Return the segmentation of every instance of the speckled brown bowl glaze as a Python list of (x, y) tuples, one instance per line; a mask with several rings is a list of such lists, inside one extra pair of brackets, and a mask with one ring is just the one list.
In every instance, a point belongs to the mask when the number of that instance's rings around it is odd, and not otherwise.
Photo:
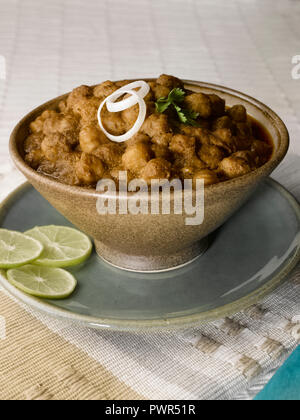
[(69, 186), (36, 172), (24, 162), (23, 143), (29, 132), (29, 124), (46, 109), (55, 109), (60, 100), (68, 95), (57, 98), (35, 109), (22, 119), (12, 132), (10, 143), (10, 151), (12, 158), (16, 165), (34, 187), (61, 213), (77, 227), (94, 238), (98, 254), (108, 262), (118, 267), (129, 270), (147, 272), (171, 269), (186, 264), (204, 252), (208, 245), (208, 235), (217, 229), (243, 205), (263, 180), (269, 176), (282, 160), (287, 152), (289, 144), (289, 137), (287, 129), (281, 119), (268, 107), (256, 100), (242, 93), (220, 86), (194, 81), (185, 81), (186, 87), (191, 90), (207, 93), (216, 93), (226, 100), (227, 105), (242, 104), (246, 107), (248, 113), (265, 126), (272, 136), (274, 144), (274, 152), (270, 160), (262, 167), (244, 176), (231, 180), (206, 187), (205, 192), (205, 215), (203, 224), (198, 226), (187, 226), (185, 222), (187, 214), (154, 215), (99, 215), (96, 209), (98, 192), (86, 188)]

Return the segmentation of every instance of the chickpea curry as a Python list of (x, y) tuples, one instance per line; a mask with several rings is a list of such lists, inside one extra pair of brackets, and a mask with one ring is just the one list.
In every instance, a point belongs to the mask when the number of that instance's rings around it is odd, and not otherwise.
[[(125, 142), (117, 143), (108, 139), (98, 124), (97, 113), (100, 104), (110, 95), (128, 83), (128, 81), (116, 82), (107, 81), (94, 87), (81, 86), (73, 90), (66, 100), (61, 101), (56, 110), (45, 110), (30, 126), (30, 132), (24, 144), (25, 161), (35, 170), (70, 185), (94, 188), (101, 178), (111, 178), (118, 182), (119, 171), (127, 171), (128, 179), (141, 178), (150, 184), (152, 179), (204, 179), (206, 186), (244, 175), (262, 166), (270, 159), (273, 149), (272, 142), (267, 132), (261, 125), (248, 115), (244, 106), (238, 105), (228, 108), (223, 99), (217, 95), (192, 92), (185, 89), (182, 81), (172, 76), (162, 75), (155, 81), (149, 82), (150, 90), (144, 99), (146, 106), (146, 117), (138, 132)], [(119, 112), (109, 112), (105, 106), (101, 112), (104, 129), (116, 136), (124, 134), (134, 125), (139, 113), (139, 104)], [(168, 99), (176, 89), (181, 92), (180, 105)]]

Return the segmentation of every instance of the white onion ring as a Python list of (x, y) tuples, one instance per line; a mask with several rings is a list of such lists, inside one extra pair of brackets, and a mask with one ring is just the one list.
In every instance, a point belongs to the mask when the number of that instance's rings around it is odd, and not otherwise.
[(111, 141), (118, 142), (122, 142), (126, 141), (132, 137), (132, 136), (138, 132), (144, 122), (146, 115), (146, 104), (143, 98), (140, 97), (136, 91), (130, 90), (123, 90), (123, 93), (127, 93), (135, 97), (136, 101), (139, 105), (139, 114), (137, 119), (134, 125), (129, 131), (124, 134), (119, 136), (115, 136), (107, 132), (104, 127), (102, 123), (101, 116), (101, 112), (105, 104), (110, 98), (114, 99), (116, 92), (115, 92), (109, 96), (103, 101), (99, 107), (97, 115), (99, 124), (101, 129), (104, 133)]
[(119, 112), (127, 109), (137, 104), (138, 102), (135, 96), (131, 96), (122, 100), (123, 101), (114, 102), (124, 94), (126, 90), (132, 90), (136, 88), (141, 88), (135, 93), (143, 99), (149, 92), (150, 88), (149, 84), (142, 80), (140, 81), (136, 81), (128, 84), (122, 87), (113, 93), (108, 99), (106, 104), (108, 112)]

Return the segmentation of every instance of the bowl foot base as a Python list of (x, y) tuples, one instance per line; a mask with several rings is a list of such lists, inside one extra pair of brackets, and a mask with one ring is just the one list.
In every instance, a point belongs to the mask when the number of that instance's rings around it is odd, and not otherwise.
[(117, 268), (128, 271), (143, 273), (163, 272), (177, 269), (189, 264), (202, 255), (208, 249), (210, 241), (209, 238), (205, 238), (192, 246), (172, 255), (166, 254), (159, 256), (155, 255), (143, 256), (128, 255), (108, 247), (98, 240), (94, 242), (98, 256), (111, 265)]

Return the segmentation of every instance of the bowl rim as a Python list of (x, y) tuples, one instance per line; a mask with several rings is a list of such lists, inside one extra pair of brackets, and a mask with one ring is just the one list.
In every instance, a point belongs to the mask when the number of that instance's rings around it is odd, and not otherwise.
[[(233, 187), (241, 184), (245, 184), (254, 178), (258, 179), (267, 172), (271, 173), (279, 164), (284, 158), (288, 151), (290, 142), (288, 129), (280, 117), (271, 108), (260, 101), (240, 91), (220, 85), (200, 81), (188, 80), (183, 80), (184, 85), (188, 87), (194, 86), (215, 90), (217, 94), (228, 94), (249, 103), (271, 120), (273, 126), (278, 133), (280, 140), (280, 145), (273, 153), (269, 161), (255, 170), (245, 175), (205, 187), (206, 193), (216, 193), (220, 192), (224, 193)], [(51, 107), (56, 103), (66, 98), (72, 92), (68, 92), (42, 104), (32, 110), (23, 117), (14, 128), (11, 134), (9, 142), (9, 149), (10, 155), (17, 168), (27, 177), (30, 179), (34, 178), (61, 192), (67, 192), (86, 197), (98, 197), (101, 193), (93, 189), (86, 187), (74, 186), (63, 183), (49, 176), (39, 173), (28, 165), (24, 160), (19, 151), (17, 143), (17, 136), (20, 129), (39, 114), (42, 108)], [(116, 197), (116, 194), (105, 193), (105, 197)], [(142, 78), (148, 82), (155, 81), (155, 78)], [(139, 79), (128, 79), (129, 82)], [(128, 197), (135, 193), (127, 193)], [(175, 194), (172, 190), (171, 195)]]

